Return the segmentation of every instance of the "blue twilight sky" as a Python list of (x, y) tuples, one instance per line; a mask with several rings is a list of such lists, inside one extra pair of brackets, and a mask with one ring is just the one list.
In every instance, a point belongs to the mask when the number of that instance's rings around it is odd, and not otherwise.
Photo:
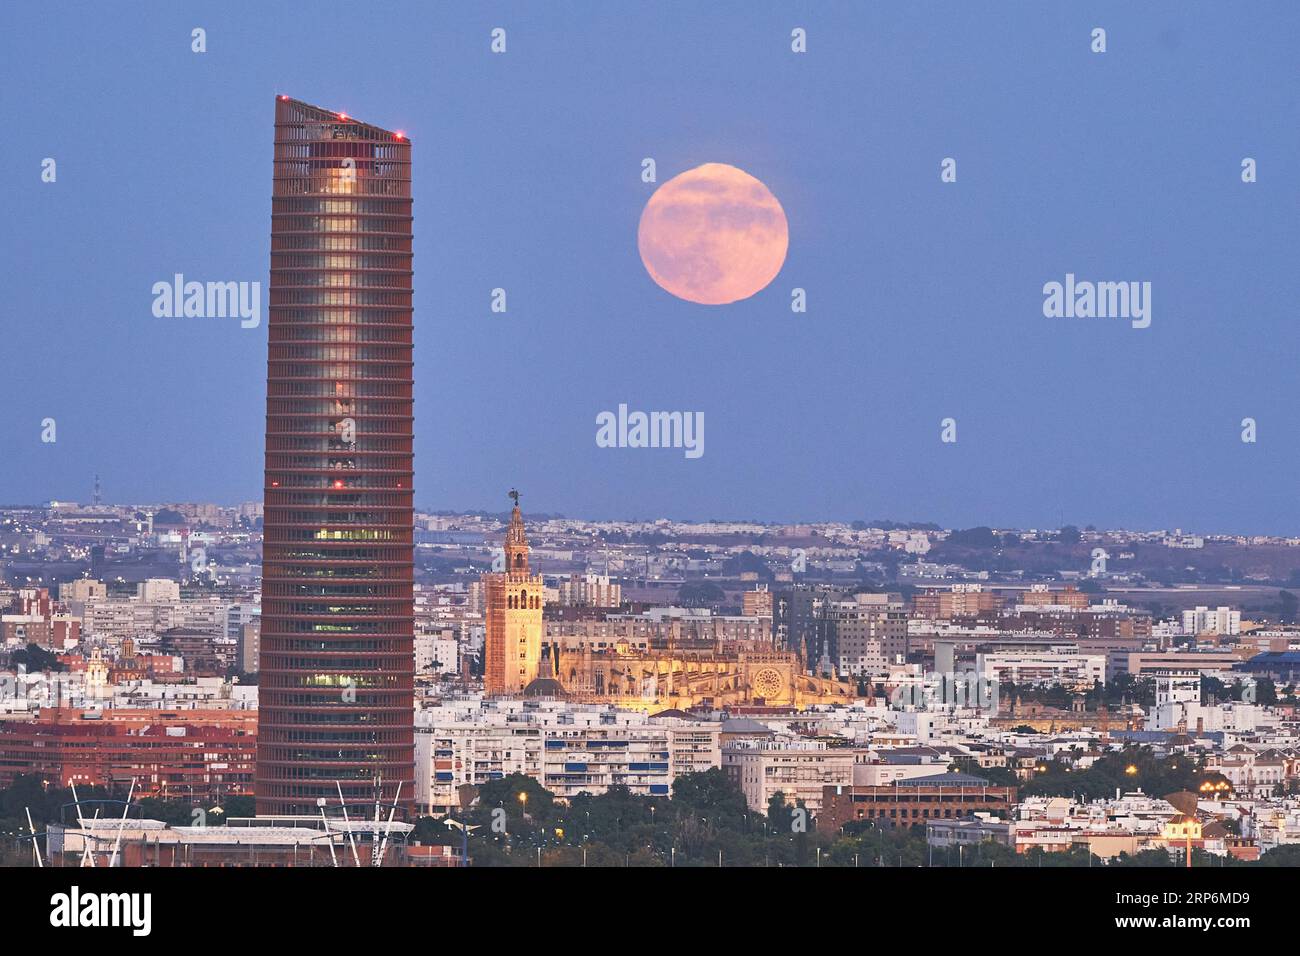
[[(0, 102), (4, 116), (0, 408), (0, 503), (88, 497), (97, 470), (108, 501), (249, 500), (261, 495), (266, 335), (230, 320), (153, 318), (151, 285), (180, 272), (195, 280), (268, 280), (273, 97), (282, 92), (409, 135), (414, 143), (417, 504), (430, 508), (504, 508), (515, 484), (527, 509), (597, 517), (918, 519), (953, 525), (1085, 525), (1299, 533), (1297, 360), (1300, 4), (1195, 2), (591, 3), (16, 3), (0, 5)], [(789, 258), (767, 290), (734, 306), (704, 307), (671, 298), (646, 275), (635, 246), (638, 217), (653, 188), (640, 181), (641, 158), (655, 157), (661, 181), (706, 161), (736, 164), (768, 184), (790, 219)], [(704, 411), (706, 453), (597, 448), (595, 415), (623, 403), (634, 409)], [(1042, 285), (1070, 272), (1082, 279), (1151, 281), (1153, 323), (1044, 317)], [(508, 315), (488, 310), (493, 287), (508, 290)], [(940, 419), (957, 419), (958, 443), (940, 443)], [(808, 313), (791, 314), (790, 289), (807, 289)], [(957, 158), (958, 182), (940, 183), (940, 160)], [(790, 52), (791, 28), (807, 29), (808, 53)], [(1259, 182), (1241, 183), (1241, 158), (1257, 159)], [(1092, 27), (1107, 29), (1107, 53), (1089, 52)], [(507, 54), (491, 54), (489, 32), (507, 29)], [(191, 53), (190, 30), (206, 28), (208, 53)], [(1245, 416), (1258, 420), (1258, 443), (1239, 440)], [(57, 159), (57, 183), (41, 183), (42, 158)], [(57, 443), (40, 442), (44, 417), (57, 420)]]

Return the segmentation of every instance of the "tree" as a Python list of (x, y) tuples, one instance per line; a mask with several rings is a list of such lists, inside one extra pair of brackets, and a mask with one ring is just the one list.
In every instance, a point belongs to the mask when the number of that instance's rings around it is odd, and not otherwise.
[[(545, 823), (556, 815), (553, 794), (545, 789), (532, 777), (519, 773), (514, 773), (497, 780), (490, 781), (479, 788), (479, 798), (477, 808), (480, 816), (490, 817), (492, 808), (504, 808), (512, 830), (516, 821), (521, 825), (526, 823), (525, 814), (534, 821)], [(485, 819), (474, 822), (487, 822)], [(521, 793), (526, 799), (520, 799)]]
[(26, 648), (15, 651), (10, 655), (11, 662), (14, 666), (23, 665), (30, 674), (43, 671), (60, 672), (66, 670), (66, 666), (59, 662), (56, 654), (41, 647), (34, 643), (29, 643)]
[(698, 813), (725, 818), (739, 819), (745, 815), (748, 809), (744, 796), (721, 768), (711, 768), (702, 772), (680, 775), (673, 784), (673, 802), (678, 808)]
[(771, 581), (774, 577), (773, 572), (762, 558), (751, 551), (746, 550), (729, 558), (724, 564), (723, 573), (729, 576), (738, 576), (744, 573), (756, 573), (760, 579)]
[(1279, 591), (1278, 617), (1284, 623), (1295, 623), (1297, 618), (1297, 610), (1300, 601), (1294, 593), (1288, 590)]
[(1278, 867), (1300, 867), (1300, 844), (1283, 844), (1263, 854), (1259, 862), (1261, 866)]
[(678, 601), (683, 605), (689, 607), (702, 607), (721, 603), (725, 598), (725, 593), (720, 586), (712, 582), (691, 582), (683, 585), (678, 592)]
[(256, 815), (255, 800), (252, 796), (238, 795), (225, 797), (221, 804), (225, 820), (237, 817), (252, 817)]
[(999, 546), (1000, 540), (990, 527), (983, 526), (968, 529), (952, 531), (946, 540), (945, 544), (974, 548), (994, 548)]
[(1111, 865), (1125, 867), (1171, 867), (1175, 865), (1171, 855), (1164, 849), (1147, 849), (1132, 855), (1121, 853), (1111, 861)]
[(1278, 704), (1278, 697), (1274, 681), (1271, 678), (1263, 677), (1256, 680), (1256, 702), (1261, 705), (1272, 706)]

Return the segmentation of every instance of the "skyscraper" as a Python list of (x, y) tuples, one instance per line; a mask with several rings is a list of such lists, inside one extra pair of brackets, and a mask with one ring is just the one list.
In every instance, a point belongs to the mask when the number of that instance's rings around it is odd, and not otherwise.
[(393, 799), (399, 784), (404, 805), (414, 797), (412, 397), (412, 212), (409, 141), (403, 136), (281, 95), (276, 102), (269, 317), (264, 536), (256, 800), (259, 815), (318, 814), (317, 801), (358, 803)]
[(486, 612), (485, 657), (485, 692), (489, 694), (521, 694), (539, 675), (543, 629), (544, 589), (541, 576), (530, 574), (529, 550), (516, 490), (510, 496), (515, 500), (504, 545), (505, 571), (484, 575)]

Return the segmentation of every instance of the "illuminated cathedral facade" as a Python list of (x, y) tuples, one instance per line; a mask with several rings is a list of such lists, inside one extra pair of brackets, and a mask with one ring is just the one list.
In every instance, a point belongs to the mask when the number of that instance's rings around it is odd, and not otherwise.
[(484, 688), (487, 695), (563, 697), (578, 702), (609, 704), (622, 708), (650, 712), (700, 706), (756, 705), (802, 707), (818, 703), (843, 703), (854, 699), (855, 687), (845, 682), (804, 673), (798, 656), (762, 641), (736, 641), (703, 646), (632, 647), (627, 641), (598, 642), (590, 635), (561, 633), (559, 625), (549, 634), (544, 618), (544, 587), (541, 575), (530, 573), (528, 544), (516, 492), (511, 492), (514, 503), (504, 545), (504, 570), (485, 574), (486, 628)]

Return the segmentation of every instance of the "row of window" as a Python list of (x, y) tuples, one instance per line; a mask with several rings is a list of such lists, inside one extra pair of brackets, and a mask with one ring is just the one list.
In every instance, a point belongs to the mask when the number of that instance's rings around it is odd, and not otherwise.
[(353, 308), (328, 307), (299, 308), (271, 303), (270, 308), (270, 324), (277, 326), (362, 326), (385, 327), (392, 326), (412, 328), (411, 309), (398, 306), (369, 306)]
[(334, 167), (341, 158), (372, 159), (387, 164), (399, 163), (409, 166), (410, 142), (395, 140), (392, 134), (355, 123), (314, 120), (297, 127), (277, 123), (275, 151), (276, 176), (293, 175), (292, 168), (284, 169), (280, 167), (323, 165), (324, 160), (335, 160)]
[[(331, 491), (326, 494), (296, 493), (281, 495), (275, 499), (273, 508), (267, 508), (268, 523), (274, 524), (282, 521), (283, 509), (293, 506), (317, 506), (320, 510), (314, 511), (312, 520), (317, 523), (328, 522), (334, 508), (361, 505), (377, 508), (405, 510), (410, 505), (410, 493), (371, 493), (352, 495), (340, 495)], [(409, 523), (409, 516), (399, 514), (389, 516), (388, 523)]]
[[(327, 471), (387, 473), (395, 472), (399, 475), (412, 475), (410, 458), (307, 458), (299, 457), (289, 458), (274, 454), (265, 464), (277, 471)], [(403, 507), (409, 504), (409, 494), (394, 494), (390, 496), (361, 495), (341, 496), (337, 494), (310, 496), (280, 497), (277, 502), (283, 505), (317, 505), (390, 505), (394, 507)], [(337, 476), (326, 486), (326, 490), (356, 490), (354, 475)]]
[[(382, 685), (381, 675), (392, 668), (396, 661), (362, 657), (346, 658), (290, 657), (278, 656), (276, 662), (277, 669), (313, 672), (300, 679), (302, 687), (373, 687)], [(324, 672), (340, 669), (348, 669), (348, 674)]]
[(411, 234), (411, 216), (383, 217), (348, 215), (332, 216), (285, 215), (273, 218), (272, 229), (273, 233), (307, 232), (312, 233), (369, 233), (405, 236)]
[(277, 271), (272, 273), (272, 289), (291, 287), (351, 288), (362, 289), (385, 288), (407, 289), (411, 287), (412, 278), (410, 272), (364, 271)]
[[(355, 746), (374, 744), (401, 743), (405, 739), (402, 734), (396, 732), (380, 733), (366, 729), (349, 732), (345, 731), (324, 731), (296, 730), (278, 735), (278, 742), (291, 743), (337, 743), (341, 745), (351, 744)], [(280, 748), (272, 747), (267, 749), (268, 753), (278, 753)]]
[[(337, 757), (326, 752), (308, 751), (284, 751), (278, 759), (295, 762), (288, 765), (275, 767), (275, 774), (278, 779), (320, 780), (333, 786), (333, 782), (339, 780), (373, 780), (375, 773), (373, 763), (381, 759), (379, 754), (349, 752), (345, 757), (341, 751)], [(363, 764), (359, 767), (333, 766), (321, 768), (298, 765), (300, 761), (310, 760), (319, 763), (337, 761), (341, 764)], [(330, 799), (337, 799), (337, 793), (328, 787), (324, 792), (328, 794)], [(372, 797), (373, 791), (369, 794), (357, 793), (360, 798)], [(319, 790), (310, 790), (308, 795), (315, 795)]]
[[(264, 544), (264, 550), (268, 549), (271, 557), (282, 562), (351, 561), (395, 561), (394, 554), (407, 550), (402, 546), (409, 542), (398, 542), (397, 546), (386, 548), (359, 548), (331, 547), (323, 542), (318, 549), (304, 549), (291, 546), (284, 550), (280, 550), (279, 543), (270, 533), (276, 530), (271, 525), (265, 529), (267, 534)], [(347, 573), (340, 573), (333, 576), (361, 578), (373, 576), (384, 577), (384, 573), (361, 573), (364, 568), (343, 568)], [(317, 569), (309, 565), (302, 569), (310, 576), (317, 574)], [(281, 567), (277, 573), (291, 576), (292, 567)]]
[(411, 344), (373, 345), (349, 345), (270, 343), (269, 356), (271, 362), (299, 361), (400, 362), (409, 360), (412, 348)]
[[(268, 434), (276, 438), (283, 437), (283, 433), (302, 435), (335, 436), (340, 434), (336, 420), (332, 415), (308, 419), (288, 417), (286, 413), (272, 411), (269, 415)], [(369, 422), (365, 430), (366, 438), (378, 434), (404, 436), (409, 443), (411, 434), (410, 415), (396, 418), (375, 419)], [(337, 447), (341, 451), (351, 451), (351, 446), (346, 443)]]
[(370, 235), (362, 236), (298, 234), (292, 235), (272, 235), (272, 251), (273, 255), (282, 251), (297, 250), (358, 252), (371, 251), (411, 254), (411, 237)]
[[(333, 697), (324, 703), (320, 697), (308, 697), (302, 700), (300, 695), (275, 691), (269, 696), (277, 706), (289, 706), (297, 704), (307, 707), (319, 707), (316, 711), (279, 714), (276, 723), (284, 725), (303, 725), (324, 724), (347, 725), (382, 725), (399, 723), (390, 713), (341, 708), (335, 705), (338, 697)], [(273, 741), (279, 738), (283, 732), (277, 733), (273, 724), (264, 723), (259, 728), (259, 737), (264, 741)]]
[(300, 398), (273, 398), (268, 403), (268, 413), (272, 415), (295, 414), (310, 414), (323, 415), (336, 420), (346, 417), (354, 419), (353, 424), (358, 432), (363, 430), (361, 420), (371, 416), (401, 416), (410, 418), (412, 409), (412, 400), (326, 400), (304, 397)]
[(347, 198), (307, 198), (303, 197), (285, 198), (275, 197), (273, 201), (273, 215), (281, 215), (293, 213), (304, 214), (371, 214), (402, 216), (411, 217), (411, 201), (399, 199), (385, 200), (381, 199)]
[(410, 345), (411, 341), (412, 327), (394, 324), (377, 326), (300, 325), (276, 323), (269, 326), (269, 339), (270, 343), (291, 342), (381, 343)]
[[(315, 155), (315, 151), (330, 146), (329, 139), (352, 141), (333, 144), (353, 149), (363, 148), (376, 151), (383, 149), (387, 156), (409, 155), (409, 143), (394, 143), (392, 134), (357, 122), (349, 122), (322, 115), (323, 111), (318, 108), (281, 100), (282, 105), (278, 106), (276, 128), (276, 156), (292, 151), (296, 155)], [(307, 147), (295, 145), (302, 140)]]
[(356, 360), (346, 364), (329, 363), (309, 364), (272, 358), (268, 365), (268, 379), (272, 382), (295, 379), (339, 382), (387, 380), (405, 383), (412, 381), (413, 361), (409, 360), (410, 351), (406, 361)]
[(390, 398), (411, 399), (413, 383), (383, 379), (356, 379), (343, 381), (272, 381), (268, 389), (268, 398), (312, 397), (337, 398)]
[(398, 439), (381, 438), (369, 433), (358, 434), (354, 443), (343, 442), (327, 424), (326, 432), (318, 437), (304, 436), (291, 437), (287, 436), (274, 436), (267, 443), (267, 450), (273, 452), (307, 451), (360, 453), (405, 452), (409, 457), (410, 447), (410, 439)]
[[(326, 700), (338, 698), (343, 704), (352, 704), (340, 692), (356, 690), (357, 704), (373, 701), (383, 704), (396, 692), (410, 688), (413, 684), (410, 672), (400, 673), (395, 670), (343, 674), (327, 672), (297, 673), (291, 671), (284, 673), (277, 669), (264, 669), (260, 679), (262, 688), (295, 691), (307, 690), (317, 692), (315, 696), (302, 697), (302, 702), (320, 705)], [(287, 699), (279, 703), (290, 703)], [(285, 697), (295, 697), (294, 693)]]
[[(290, 637), (290, 639), (279, 641), (274, 648), (277, 652), (292, 652), (292, 650), (392, 650), (394, 642), (389, 640), (359, 640), (324, 641), (316, 639), (303, 639), (303, 637)], [(411, 593), (407, 588), (407, 594)]]
[(341, 168), (332, 162), (315, 175), (296, 174), (293, 178), (275, 182), (274, 193), (276, 198), (325, 194), (365, 195), (409, 199), (410, 187), (409, 179), (382, 178), (395, 175), (397, 171), (378, 168), (361, 173), (353, 180), (340, 176)]
[(362, 622), (310, 622), (299, 620), (272, 620), (272, 615), (263, 615), (262, 627), (264, 632), (288, 634), (322, 634), (398, 635), (409, 634), (411, 626), (400, 621), (371, 620)]
[[(403, 530), (411, 527), (412, 523), (409, 515), (403, 514), (407, 507), (397, 506), (382, 511), (363, 514), (325, 507), (309, 511), (268, 511), (265, 525), (273, 529), (279, 529), (289, 525), (309, 526), (320, 525), (322, 529), (337, 525), (352, 528), (380, 527)], [(348, 507), (353, 504), (349, 502), (343, 506)]]

